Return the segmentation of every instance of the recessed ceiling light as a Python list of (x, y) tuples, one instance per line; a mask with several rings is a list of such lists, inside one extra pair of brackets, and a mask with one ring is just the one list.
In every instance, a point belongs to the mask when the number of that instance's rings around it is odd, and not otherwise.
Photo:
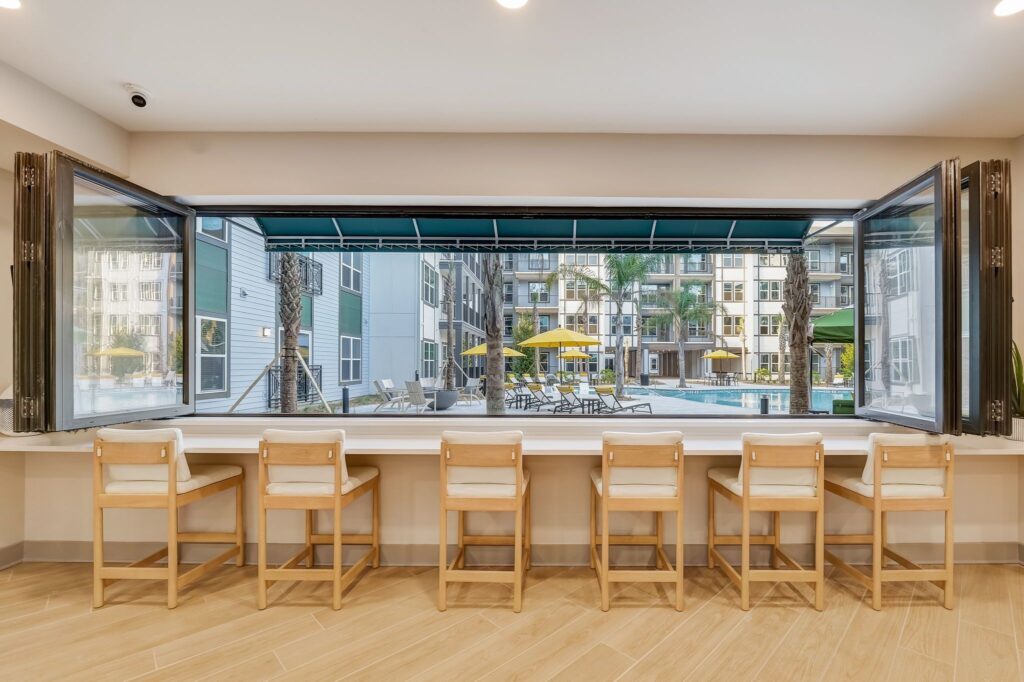
[(1008, 16), (1021, 12), (1024, 8), (1024, 0), (1001, 0), (994, 9), (994, 14), (1001, 17)]
[(500, 5), (508, 9), (519, 9), (527, 4), (528, 0), (496, 0)]
[(9, 9), (19, 9), (21, 6), (21, 0), (0, 0), (0, 8)]

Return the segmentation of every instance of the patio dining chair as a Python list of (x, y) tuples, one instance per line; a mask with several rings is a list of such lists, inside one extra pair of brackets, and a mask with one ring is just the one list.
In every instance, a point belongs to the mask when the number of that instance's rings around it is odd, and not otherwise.
[(375, 407), (374, 412), (385, 409), (394, 408), (397, 410), (404, 410), (406, 406), (405, 393), (396, 394), (388, 391), (384, 386), (382, 380), (373, 380), (373, 385), (378, 397), (381, 402)]
[(423, 385), (418, 381), (405, 381), (408, 393), (406, 400), (408, 407), (410, 407), (418, 414), (432, 408), (433, 402), (428, 400)]
[(615, 395), (613, 386), (600, 386), (595, 388), (598, 397), (601, 402), (600, 409), (601, 413), (611, 414), (629, 411), (634, 413), (639, 409), (645, 409), (647, 413), (652, 414), (651, 404), (648, 402), (639, 403), (628, 405), (623, 405)]

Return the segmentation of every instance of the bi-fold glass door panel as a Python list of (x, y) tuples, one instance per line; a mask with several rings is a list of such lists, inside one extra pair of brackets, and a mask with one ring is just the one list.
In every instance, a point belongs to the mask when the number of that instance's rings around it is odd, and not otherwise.
[(45, 155), (19, 154), (16, 162), (18, 176), (16, 241), (23, 246), (16, 262), (16, 345), (23, 349), (34, 346), (39, 350), (20, 359), (16, 371), (16, 429), (44, 431), (61, 430), (192, 413), (194, 404), (193, 361), (189, 353), (193, 323), (191, 258), (194, 211), (58, 152)]

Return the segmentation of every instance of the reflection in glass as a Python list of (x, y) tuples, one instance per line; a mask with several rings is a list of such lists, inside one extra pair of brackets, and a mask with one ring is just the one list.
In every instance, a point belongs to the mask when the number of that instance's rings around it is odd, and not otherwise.
[(935, 275), (935, 243), (936, 239), (935, 186), (930, 182), (924, 189), (863, 221), (865, 310), (862, 349), (865, 371), (864, 405), (871, 409), (912, 418), (933, 420), (937, 414), (935, 365), (938, 342), (935, 336), (937, 297)]
[(79, 176), (74, 181), (73, 270), (73, 316), (74, 418), (182, 405), (183, 399), (183, 329), (182, 325), (184, 220), (179, 216), (142, 203)]
[(961, 322), (961, 414), (964, 419), (970, 419), (971, 401), (971, 364), (970, 360), (971, 344), (970, 334), (971, 326), (971, 295), (970, 238), (971, 232), (969, 223), (971, 219), (970, 204), (970, 188), (964, 184), (961, 190), (961, 201), (960, 214), (963, 222), (960, 234)]

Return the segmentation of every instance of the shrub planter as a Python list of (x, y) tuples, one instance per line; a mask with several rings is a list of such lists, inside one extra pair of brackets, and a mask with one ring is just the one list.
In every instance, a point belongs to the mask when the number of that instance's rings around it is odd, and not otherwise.
[(434, 409), (439, 410), (437, 411), (445, 410), (455, 405), (458, 399), (459, 393), (457, 390), (437, 390), (434, 400)]

